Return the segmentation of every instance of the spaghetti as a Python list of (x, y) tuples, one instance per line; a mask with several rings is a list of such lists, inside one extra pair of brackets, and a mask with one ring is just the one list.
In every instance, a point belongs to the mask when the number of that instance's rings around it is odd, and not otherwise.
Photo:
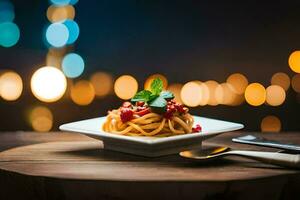
[(188, 113), (188, 108), (172, 100), (174, 97), (172, 93), (164, 93), (151, 99), (150, 90), (148, 94), (150, 100), (141, 98), (142, 97), (141, 92), (136, 95), (137, 98), (133, 98), (130, 102), (124, 102), (120, 108), (110, 111), (109, 111), (105, 122), (102, 127), (104, 131), (121, 135), (136, 136), (157, 136), (161, 137), (191, 133), (202, 131), (200, 125), (193, 127), (194, 121), (193, 116)]

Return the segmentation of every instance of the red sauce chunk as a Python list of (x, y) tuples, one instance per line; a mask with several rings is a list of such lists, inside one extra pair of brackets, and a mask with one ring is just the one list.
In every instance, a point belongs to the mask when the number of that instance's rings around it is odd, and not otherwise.
[(201, 132), (202, 128), (198, 123), (196, 126), (192, 128), (192, 132), (194, 133)]
[(120, 111), (121, 111), (120, 116), (123, 123), (124, 123), (131, 120), (132, 118), (133, 120), (133, 114), (134, 114), (133, 110), (129, 109), (131, 108), (126, 108), (122, 107)]

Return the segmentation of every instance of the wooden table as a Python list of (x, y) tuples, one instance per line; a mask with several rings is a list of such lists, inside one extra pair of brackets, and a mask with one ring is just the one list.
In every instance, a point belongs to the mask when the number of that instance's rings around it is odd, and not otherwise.
[[(44, 133), (22, 132), (2, 132), (0, 136), (0, 183), (1, 187), (0, 194), (0, 199), (91, 199), (210, 199), (300, 199), (300, 171), (287, 169), (238, 158), (224, 160), (207, 164), (191, 162), (174, 155), (157, 158), (146, 158), (115, 152), (103, 150), (101, 142), (83, 135), (63, 132)], [(204, 145), (224, 145), (239, 149), (266, 150), (275, 151), (271, 149), (237, 144), (231, 142), (230, 138), (249, 133), (235, 132), (221, 135), (204, 142)], [(268, 138), (300, 144), (300, 133), (278, 133), (276, 134), (263, 134)]]

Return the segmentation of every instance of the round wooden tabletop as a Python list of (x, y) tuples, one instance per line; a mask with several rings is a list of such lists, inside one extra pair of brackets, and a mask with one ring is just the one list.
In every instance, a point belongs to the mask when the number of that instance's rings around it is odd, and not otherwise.
[[(30, 138), (24, 135), (30, 133), (19, 133), (18, 139), (23, 138), (23, 143), (28, 145), (11, 148), (0, 153), (0, 167), (2, 176), (8, 173), (12, 177), (17, 177), (17, 182), (27, 180), (35, 182), (38, 177), (39, 181), (43, 180), (44, 187), (31, 188), (36, 191), (45, 191), (45, 179), (53, 183), (47, 186), (47, 190), (58, 190), (60, 195), (62, 189), (64, 195), (67, 190), (69, 195), (73, 198), (88, 196), (103, 196), (121, 198), (125, 197), (154, 198), (158, 195), (175, 198), (202, 198), (221, 194), (230, 197), (234, 194), (240, 197), (253, 197), (258, 198), (263, 194), (270, 197), (281, 196), (283, 192), (291, 194), (292, 182), (300, 182), (300, 171), (277, 167), (239, 158), (231, 158), (209, 163), (199, 163), (186, 160), (177, 155), (166, 156), (157, 158), (148, 158), (104, 150), (102, 142), (79, 134), (61, 133), (45, 134), (42, 143), (38, 141), (29, 142)], [(203, 143), (207, 146), (218, 145), (241, 149), (264, 150), (275, 150), (264, 148), (230, 143), (231, 138), (240, 135), (240, 133), (226, 133)], [(268, 134), (269, 138), (281, 140), (291, 140), (295, 143), (300, 143), (300, 135), (290, 133), (285, 135)], [(258, 193), (246, 192), (245, 189), (260, 191)], [(285, 188), (287, 184), (291, 184), (290, 188)], [(79, 188), (82, 186), (85, 191)], [(72, 193), (67, 189), (72, 189)]]

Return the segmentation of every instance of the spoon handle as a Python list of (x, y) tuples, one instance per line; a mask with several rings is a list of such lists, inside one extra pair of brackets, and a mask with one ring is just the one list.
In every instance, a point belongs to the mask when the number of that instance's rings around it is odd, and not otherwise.
[(266, 163), (276, 165), (287, 167), (289, 167), (300, 168), (300, 154), (291, 154), (272, 152), (250, 151), (236, 150), (232, 150), (232, 151), (225, 152), (224, 154), (230, 155), (234, 155), (241, 156), (249, 158)]

